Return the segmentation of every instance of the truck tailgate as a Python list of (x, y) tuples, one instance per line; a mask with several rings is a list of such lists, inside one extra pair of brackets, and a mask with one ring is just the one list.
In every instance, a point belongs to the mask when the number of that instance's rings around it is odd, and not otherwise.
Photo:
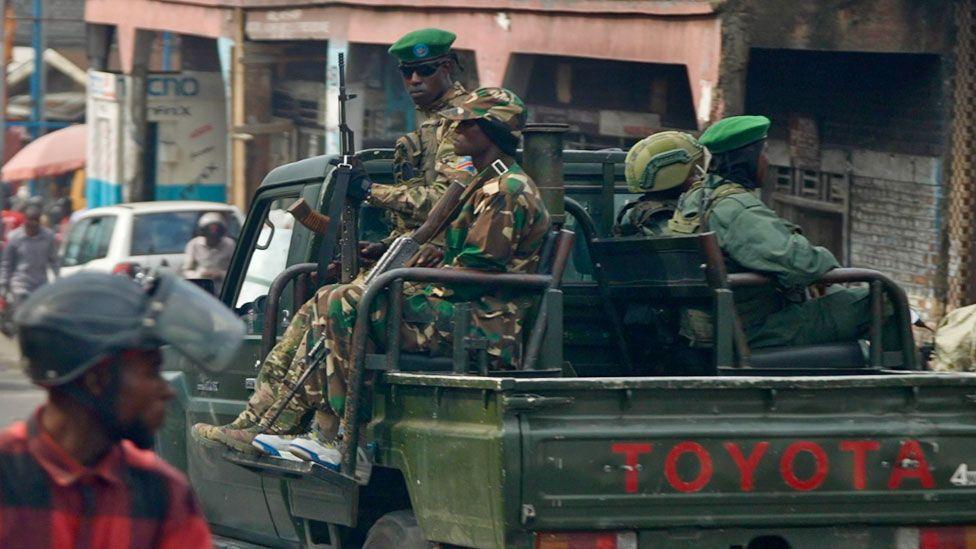
[(834, 525), (860, 523), (976, 522), (976, 375), (915, 374), (907, 375), (812, 378), (707, 378), (546, 380), (518, 382), (507, 397), (510, 410), (518, 414), (522, 440), (523, 472), (521, 517), (524, 525), (534, 530), (645, 528), (668, 526)]

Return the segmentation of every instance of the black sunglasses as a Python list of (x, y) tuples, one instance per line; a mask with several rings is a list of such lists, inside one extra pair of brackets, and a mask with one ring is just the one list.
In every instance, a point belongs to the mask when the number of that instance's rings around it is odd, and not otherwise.
[(428, 63), (419, 65), (401, 66), (398, 67), (404, 79), (405, 78), (409, 78), (415, 73), (422, 77), (428, 77), (434, 74), (440, 67), (444, 63)]

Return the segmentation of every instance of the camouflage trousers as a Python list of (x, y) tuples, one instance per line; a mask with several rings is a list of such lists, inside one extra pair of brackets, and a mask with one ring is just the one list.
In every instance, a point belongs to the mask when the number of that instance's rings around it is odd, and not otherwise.
[[(281, 337), (265, 359), (257, 376), (255, 390), (240, 417), (277, 434), (293, 434), (307, 431), (310, 416), (314, 414), (316, 428), (328, 436), (334, 437), (339, 425), (329, 407), (325, 396), (325, 374), (321, 369), (314, 373), (299, 389), (294, 398), (287, 403), (283, 402), (307, 367), (305, 360), (307, 352), (322, 335), (321, 324), (315, 321), (324, 312), (329, 294), (337, 285), (329, 285), (319, 289), (314, 296), (299, 308)], [(278, 419), (271, 425), (272, 419), (282, 405), (285, 405)]]
[[(330, 406), (323, 409), (323, 414), (333, 411), (342, 413), (345, 403), (348, 379), (353, 362), (353, 335), (358, 309), (364, 290), (363, 286), (354, 283), (335, 287), (328, 295), (323, 326), (327, 352), (327, 389)], [(400, 327), (401, 350), (407, 352), (429, 352), (433, 355), (449, 355), (452, 349), (453, 333), (454, 300), (448, 298), (449, 292), (434, 286), (423, 287), (409, 284), (405, 288), (405, 299)], [(492, 367), (496, 369), (511, 369), (520, 357), (523, 320), (527, 303), (498, 300), (492, 296), (473, 300), (470, 336), (486, 339), (488, 346), (488, 352)], [(369, 335), (366, 346), (367, 352), (378, 346), (386, 347), (387, 302), (384, 296), (376, 301), (369, 314)]]

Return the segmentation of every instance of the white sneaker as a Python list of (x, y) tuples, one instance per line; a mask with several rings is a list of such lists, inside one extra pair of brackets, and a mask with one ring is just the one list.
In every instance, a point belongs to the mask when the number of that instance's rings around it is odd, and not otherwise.
[[(316, 463), (337, 472), (340, 470), (341, 460), (341, 450), (336, 442), (321, 442), (309, 436), (304, 436), (293, 439), (288, 447), (288, 451), (302, 459)], [(362, 484), (367, 484), (371, 475), (372, 465), (372, 460), (368, 451), (360, 446), (357, 451), (356, 479)]]
[(252, 440), (252, 445), (263, 454), (273, 457), (294, 461), (303, 461), (288, 451), (289, 444), (294, 441), (295, 437), (274, 435), (270, 434), (259, 434)]
[(338, 472), (340, 468), (341, 458), (341, 453), (336, 443), (332, 442), (321, 442), (307, 435), (293, 439), (287, 447), (287, 451), (305, 461), (310, 461), (318, 464), (330, 469)]

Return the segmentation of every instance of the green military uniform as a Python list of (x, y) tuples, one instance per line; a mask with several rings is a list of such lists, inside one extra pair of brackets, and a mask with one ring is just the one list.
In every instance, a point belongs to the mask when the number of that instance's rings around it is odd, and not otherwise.
[(699, 143), (691, 136), (682, 132), (668, 131), (654, 134), (639, 141), (629, 150), (625, 162), (625, 175), (629, 190), (634, 193), (643, 193), (639, 199), (624, 206), (618, 214), (613, 233), (619, 236), (661, 236), (666, 234), (668, 222), (676, 210), (681, 185), (704, 172), (704, 166), (707, 162), (706, 153)]
[[(840, 265), (826, 248), (812, 245), (796, 226), (780, 218), (746, 187), (711, 173), (707, 179), (683, 195), (669, 227), (671, 233), (683, 234), (709, 231), (714, 232), (725, 255), (730, 272), (754, 271), (773, 277), (777, 287), (735, 289), (735, 303), (750, 345), (754, 347), (813, 344), (856, 340), (866, 332), (870, 318), (867, 288), (837, 289), (818, 299), (802, 301), (805, 288), (818, 280), (828, 271)], [(719, 122), (703, 134), (700, 141), (717, 156), (764, 139), (770, 122), (763, 117), (737, 117)], [(710, 331), (708, 323), (699, 311), (690, 311), (682, 318), (682, 333), (692, 339), (693, 343), (708, 343)]]
[[(500, 273), (531, 273), (538, 266), (542, 244), (550, 223), (549, 215), (534, 183), (514, 160), (504, 159), (504, 170), (496, 164), (478, 174), (458, 214), (444, 231), (446, 247), (442, 268), (453, 269), (459, 268)], [(488, 340), (488, 352), (495, 368), (511, 367), (520, 360), (522, 322), (530, 303), (529, 299), (506, 294), (502, 290), (428, 285), (408, 289), (401, 329), (402, 350), (410, 352), (430, 351), (444, 355), (451, 349), (454, 304), (461, 302), (473, 302), (471, 334)], [(358, 304), (363, 292), (362, 286), (352, 284), (340, 287), (330, 294), (325, 329), (329, 378), (329, 400), (335, 405), (344, 402), (345, 383), (352, 357), (351, 345)], [(525, 113), (521, 101), (507, 89), (483, 88), (470, 94), (466, 103), (447, 115), (458, 120), (493, 117), (518, 131), (524, 125)], [(381, 305), (371, 312), (372, 339), (379, 340), (385, 332), (385, 308)], [(334, 395), (333, 388), (343, 393)]]
[[(279, 434), (294, 434), (302, 432), (311, 410), (317, 413), (316, 427), (332, 430), (337, 427), (325, 398), (324, 378), (312, 375), (287, 405), (273, 426), (270, 421), (277, 412), (277, 406), (295, 385), (305, 368), (304, 358), (311, 343), (322, 335), (322, 325), (316, 321), (325, 311), (329, 295), (336, 285), (323, 286), (296, 312), (285, 332), (263, 362), (257, 377), (255, 389), (245, 409), (234, 422), (224, 427), (202, 424), (195, 425), (193, 431), (197, 438), (222, 441), (242, 450), (250, 449), (250, 439), (256, 431), (264, 431)], [(456, 82), (435, 104), (418, 109), (421, 121), (418, 129), (398, 139), (395, 150), (393, 184), (373, 184), (370, 190), (369, 203), (386, 210), (393, 228), (387, 242), (418, 227), (445, 191), (448, 183), (448, 177), (462, 160), (455, 155), (450, 137), (456, 123), (438, 115), (440, 111), (457, 105), (470, 94)], [(407, 34), (389, 50), (402, 63), (421, 63), (424, 59), (415, 55), (417, 37), (428, 45), (428, 59), (447, 54), (456, 35), (435, 29), (425, 29)], [(235, 438), (228, 438), (227, 430), (247, 429), (248, 433), (231, 433)], [(365, 273), (361, 273), (357, 280), (361, 281)], [(405, 50), (401, 44), (410, 44)]]
[(460, 83), (456, 83), (434, 104), (423, 108), (417, 107), (422, 120), (418, 129), (399, 138), (396, 143), (394, 161), (395, 184), (373, 184), (367, 203), (387, 210), (393, 231), (384, 241), (390, 243), (397, 237), (420, 226), (433, 206), (444, 193), (448, 185), (448, 175), (456, 168), (459, 161), (450, 138), (456, 123), (436, 115), (439, 111), (455, 106), (469, 93)]

